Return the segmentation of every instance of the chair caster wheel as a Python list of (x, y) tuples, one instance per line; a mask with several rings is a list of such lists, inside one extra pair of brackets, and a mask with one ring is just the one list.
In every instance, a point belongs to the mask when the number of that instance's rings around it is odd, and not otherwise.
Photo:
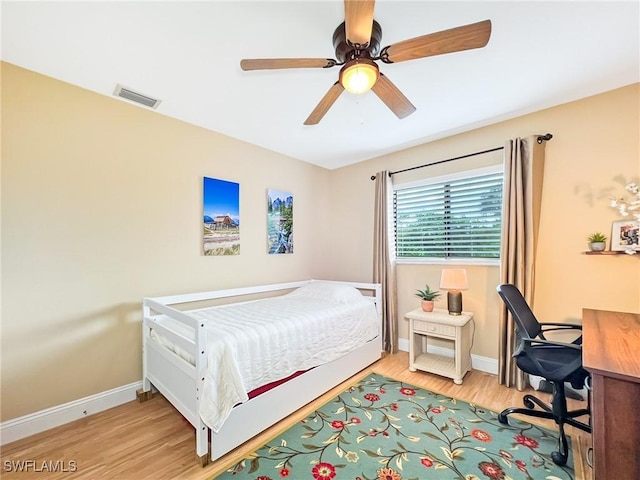
[(553, 462), (557, 465), (562, 466), (566, 464), (567, 460), (567, 456), (561, 454), (560, 452), (554, 451), (551, 455)]
[(508, 420), (507, 416), (500, 413), (497, 417), (499, 422), (502, 424), (508, 424)]

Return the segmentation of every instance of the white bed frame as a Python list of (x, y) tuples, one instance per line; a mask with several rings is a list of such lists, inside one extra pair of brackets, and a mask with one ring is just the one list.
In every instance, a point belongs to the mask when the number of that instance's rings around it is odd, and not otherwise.
[[(194, 318), (171, 306), (179, 304), (237, 297), (293, 289), (307, 284), (312, 280), (172, 296), (143, 298), (143, 389), (138, 395), (141, 401), (150, 397), (153, 388), (160, 392), (196, 429), (196, 454), (201, 465), (217, 459), (379, 359), (382, 351), (381, 332), (376, 338), (354, 351), (329, 363), (316, 367), (234, 408), (219, 432), (213, 432), (204, 424), (199, 414), (199, 405), (207, 359), (206, 332), (203, 325)], [(155, 318), (163, 313), (193, 328), (196, 332), (194, 341), (172, 331), (157, 322)], [(194, 366), (151, 338), (151, 328), (163, 335), (196, 359)], [(378, 316), (381, 321), (381, 289), (380, 284), (341, 282), (334, 282), (350, 285), (360, 290), (369, 292), (368, 298), (375, 302)]]

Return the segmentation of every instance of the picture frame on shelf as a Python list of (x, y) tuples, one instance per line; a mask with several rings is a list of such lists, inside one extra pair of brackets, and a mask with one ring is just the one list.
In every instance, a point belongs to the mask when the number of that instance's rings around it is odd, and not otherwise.
[(611, 251), (625, 251), (631, 249), (638, 249), (640, 246), (640, 221), (629, 220), (613, 221), (612, 227), (612, 231), (610, 247)]

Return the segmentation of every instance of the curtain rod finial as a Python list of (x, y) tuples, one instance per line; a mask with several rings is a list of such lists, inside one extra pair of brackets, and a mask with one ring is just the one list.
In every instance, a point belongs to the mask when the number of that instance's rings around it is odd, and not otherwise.
[(553, 138), (553, 135), (549, 133), (546, 133), (548, 134), (538, 136), (537, 139), (537, 143), (540, 144), (544, 141), (547, 141)]

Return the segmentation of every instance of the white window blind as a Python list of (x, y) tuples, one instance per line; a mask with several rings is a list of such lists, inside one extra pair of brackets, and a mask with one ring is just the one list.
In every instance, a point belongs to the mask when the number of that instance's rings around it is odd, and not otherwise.
[(398, 258), (480, 258), (499, 259), (500, 250), (503, 174), (501, 170), (497, 172), (487, 173), (404, 187), (400, 186), (394, 191), (396, 254)]

